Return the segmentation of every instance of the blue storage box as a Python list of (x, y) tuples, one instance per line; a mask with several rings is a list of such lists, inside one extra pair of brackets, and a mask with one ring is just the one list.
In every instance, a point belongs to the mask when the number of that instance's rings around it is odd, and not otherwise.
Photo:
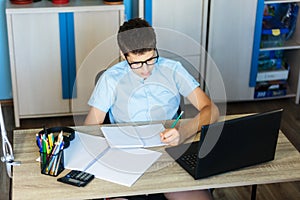
[(258, 71), (256, 81), (259, 82), (267, 81), (280, 80), (287, 80), (288, 78), (290, 68), (289, 64), (283, 61), (282, 61), (280, 67), (277, 67), (277, 61), (275, 64), (275, 69), (272, 68), (268, 69), (263, 69)]
[(261, 38), (261, 45), (260, 43), (261, 48), (274, 47), (283, 46), (285, 40), (287, 35), (290, 31), (288, 28), (284, 27), (283, 23), (277, 22), (275, 18), (270, 18), (272, 19), (265, 19), (263, 22), (263, 26)]
[(274, 4), (269, 4), (265, 6), (264, 13), (262, 28), (261, 39), (261, 45), (260, 43), (261, 48), (274, 47), (283, 46), (284, 42), (290, 38), (294, 32), (296, 25), (297, 18), (299, 9), (297, 3), (283, 3), (279, 4), (278, 3)]

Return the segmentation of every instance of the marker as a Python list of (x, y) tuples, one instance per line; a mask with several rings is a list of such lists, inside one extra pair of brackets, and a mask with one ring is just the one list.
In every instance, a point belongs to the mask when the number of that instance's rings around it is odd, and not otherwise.
[(54, 142), (53, 139), (53, 133), (49, 133), (51, 134), (48, 134), (48, 138), (50, 150), (51, 151), (54, 144), (52, 143)]
[(181, 111), (181, 112), (177, 118), (173, 123), (171, 126), (171, 128), (174, 128), (178, 122), (184, 112), (185, 111)]
[(41, 140), (38, 134), (36, 134), (36, 139), (38, 146), (40, 150), (41, 153), (43, 150), (42, 143), (41, 145)]

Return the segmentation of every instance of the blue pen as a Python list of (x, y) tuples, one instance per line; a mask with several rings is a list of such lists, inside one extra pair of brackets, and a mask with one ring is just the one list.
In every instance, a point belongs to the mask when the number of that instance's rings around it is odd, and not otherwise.
[(36, 134), (36, 138), (37, 144), (40, 150), (41, 153), (43, 150), (41, 142), (41, 140), (38, 134)]
[(174, 128), (178, 122), (184, 112), (185, 111), (181, 111), (181, 112), (177, 118), (173, 123), (171, 126), (171, 128)]

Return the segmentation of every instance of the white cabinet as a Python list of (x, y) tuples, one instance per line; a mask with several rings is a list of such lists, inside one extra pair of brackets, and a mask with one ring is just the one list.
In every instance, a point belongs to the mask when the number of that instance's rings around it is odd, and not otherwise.
[(152, 13), (151, 18), (153, 26), (160, 29), (165, 32), (169, 31), (169, 34), (158, 34), (158, 47), (162, 50), (166, 51), (165, 56), (182, 61), (185, 66), (193, 74), (198, 72), (202, 87), (215, 101), (220, 102), (226, 101), (226, 96), (228, 101), (236, 101), (253, 99), (253, 93), (254, 89), (249, 87), (249, 76), (251, 67), (252, 53), (252, 49), (254, 38), (255, 18), (256, 14), (257, 0), (247, 0), (243, 1), (237, 0), (220, 1), (216, 0), (200, 0), (182, 1), (178, 0), (174, 1), (168, 0), (162, 1), (152, 1), (152, 6), (150, 10)]
[[(105, 5), (98, 1), (89, 0), (82, 3), (78, 1), (71, 2), (66, 6), (54, 6), (50, 1), (43, 1), (24, 6), (17, 5), (13, 5), (8, 2), (6, 11), (8, 31), (12, 81), (14, 106), (15, 112), (15, 121), (17, 128), (20, 124), (18, 119), (22, 118), (79, 114), (86, 113), (89, 109), (87, 103), (94, 86), (94, 79), (98, 71), (106, 67), (112, 62), (119, 57), (119, 53), (116, 42), (113, 37), (117, 32), (120, 25), (123, 21), (124, 5), (111, 6)], [(67, 14), (72, 19), (64, 23), (61, 18), (61, 14)], [(64, 35), (64, 29), (71, 29), (71, 32)], [(67, 68), (62, 67), (68, 64)], [(69, 77), (71, 73), (74, 77)], [(100, 53), (96, 56), (93, 54)]]
[[(214, 93), (213, 98), (215, 102), (227, 102), (256, 100), (255, 95), (255, 85), (251, 84), (253, 77), (253, 72), (257, 66), (255, 54), (264, 51), (270, 50), (270, 48), (257, 49), (257, 30), (261, 31), (262, 25), (262, 21), (259, 22), (259, 17), (264, 6), (264, 4), (298, 2), (300, 0), (229, 0), (225, 1), (215, 0), (194, 0), (188, 1), (172, 0), (166, 0), (162, 1), (152, 1), (151, 6), (144, 0), (146, 6), (145, 17), (152, 22), (153, 26), (159, 29), (158, 34), (158, 47), (163, 53), (163, 55), (183, 62), (190, 72), (195, 73), (200, 72), (200, 81), (206, 92), (210, 94)], [(296, 96), (296, 103), (299, 103), (300, 89), (299, 75), (300, 27), (298, 19), (294, 36), (281, 47), (271, 48), (272, 49), (281, 49), (285, 50), (285, 57), (288, 61), (291, 67), (288, 82), (288, 90), (287, 95), (276, 97), (279, 98)], [(194, 44), (198, 42), (198, 47)], [(204, 78), (203, 83), (201, 78)]]
[(204, 61), (204, 56), (201, 52), (205, 51), (206, 33), (206, 20), (205, 16), (207, 11), (206, 0), (191, 0), (187, 1), (175, 0), (166, 0), (162, 1), (152, 1), (151, 8), (145, 8), (152, 11), (152, 25), (156, 29), (158, 44), (158, 48), (160, 51), (162, 56), (181, 61), (190, 73), (194, 75), (195, 78), (199, 79), (199, 72), (204, 69), (201, 66), (201, 61)]
[(11, 23), (9, 28), (10, 54), (12, 77), (13, 83), (14, 101), (15, 109), (19, 107), (17, 115), (23, 116), (28, 115), (58, 113), (65, 113), (69, 112), (69, 100), (62, 100), (62, 79), (61, 74), (59, 33), (58, 16), (56, 13), (47, 13), (31, 14), (23, 13), (21, 14), (14, 14), (9, 17)]
[(94, 87), (96, 74), (103, 69), (106, 68), (114, 62), (118, 60), (120, 56), (119, 52), (119, 48), (117, 45), (116, 35), (120, 25), (123, 23), (123, 10), (111, 10), (113, 11), (91, 12), (79, 12), (74, 14), (75, 27), (76, 61), (77, 98), (72, 98), (71, 109), (73, 113), (86, 113), (89, 109), (87, 102), (91, 94)]
[(152, 3), (145, 12), (145, 16), (149, 18), (155, 28), (159, 28), (158, 37), (158, 48), (164, 53), (163, 55), (182, 62), (189, 72), (199, 79), (202, 88), (208, 93), (214, 101), (221, 102), (226, 101), (226, 96), (231, 101), (250, 99), (253, 95), (253, 88), (249, 88), (249, 77), (251, 65), (251, 58), (252, 51), (257, 1), (249, 0), (244, 1), (236, 0), (221, 1), (215, 0), (192, 0), (188, 1), (172, 0), (165, 0), (163, 1), (152, 1)]
[[(212, 62), (207, 62), (205, 78), (209, 85), (213, 85), (213, 83), (219, 81), (220, 76), (217, 75), (215, 68), (216, 65), (223, 80), (226, 92), (227, 101), (237, 101), (253, 99), (254, 88), (249, 87), (249, 81), (251, 66), (255, 24), (255, 20), (257, 5), (257, 0), (226, 0), (228, 1), (211, 0), (209, 21), (208, 42), (208, 46), (207, 50), (209, 58)], [(218, 89), (218, 87), (214, 87), (214, 89)]]

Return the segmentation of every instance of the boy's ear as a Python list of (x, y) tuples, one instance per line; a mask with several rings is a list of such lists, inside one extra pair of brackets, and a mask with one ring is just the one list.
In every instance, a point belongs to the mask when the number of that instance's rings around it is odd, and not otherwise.
[(122, 60), (125, 60), (126, 59), (125, 56), (121, 50), (120, 49), (120, 53)]

